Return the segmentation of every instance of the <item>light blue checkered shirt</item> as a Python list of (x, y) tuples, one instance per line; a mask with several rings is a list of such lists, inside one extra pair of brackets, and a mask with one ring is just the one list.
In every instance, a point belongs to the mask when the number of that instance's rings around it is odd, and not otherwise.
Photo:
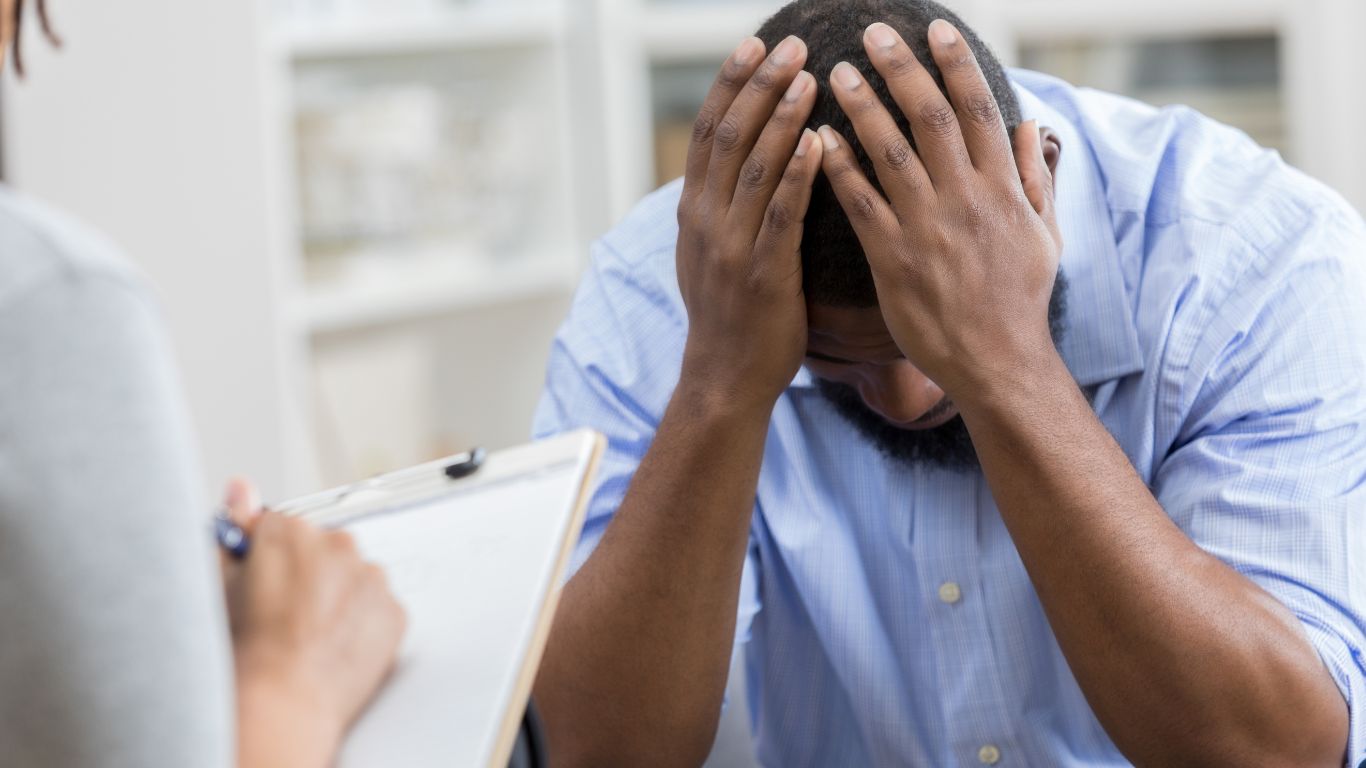
[[(1366, 758), (1366, 557), (1351, 557), (1366, 541), (1366, 226), (1340, 198), (1231, 129), (1185, 109), (1156, 110), (1115, 96), (1078, 89), (1038, 74), (1014, 71), (1023, 111), (1059, 131), (1064, 151), (1056, 188), (1071, 293), (1062, 355), (1104, 422), (1169, 515), (1192, 539), (1284, 602), (1300, 620), (1352, 709), (1351, 766)], [(804, 369), (776, 404), (764, 456), (740, 601), (737, 643), (744, 644), (753, 728), (761, 761), (770, 766), (975, 765), (995, 747), (1002, 767), (1127, 765), (1097, 722), (1071, 673), (983, 478), (888, 462), (825, 402)], [(674, 251), (679, 183), (652, 194), (594, 248), (592, 264), (554, 346), (534, 433), (542, 436), (585, 425), (606, 433), (610, 446), (574, 564), (580, 566), (600, 539), (648, 447), (678, 378), (687, 322), (675, 279)]]

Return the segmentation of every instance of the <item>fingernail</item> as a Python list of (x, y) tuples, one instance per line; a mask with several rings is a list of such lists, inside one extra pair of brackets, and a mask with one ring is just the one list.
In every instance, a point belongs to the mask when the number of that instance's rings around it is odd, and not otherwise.
[(862, 83), (862, 77), (852, 65), (846, 62), (840, 62), (833, 70), (834, 79), (844, 88), (851, 91), (857, 89)]
[(732, 58), (735, 63), (739, 65), (744, 65), (753, 61), (762, 51), (762, 42), (756, 37), (751, 36), (742, 41), (734, 52)]
[(930, 37), (936, 42), (942, 45), (952, 45), (957, 41), (958, 37), (957, 31), (952, 24), (942, 19), (936, 19), (929, 26)]
[(240, 500), (244, 494), (242, 488), (238, 483), (230, 481), (225, 488), (223, 496), (223, 506), (230, 508), (237, 506)]
[(788, 88), (784, 96), (784, 100), (789, 103), (796, 103), (806, 91), (810, 84), (810, 80), (809, 73), (803, 71), (799, 72)]
[(866, 31), (866, 39), (875, 46), (882, 49), (889, 49), (895, 46), (897, 41), (896, 37), (891, 28), (886, 24), (881, 22), (877, 22), (868, 27)]
[(782, 65), (792, 62), (797, 56), (802, 42), (794, 36), (789, 36), (781, 42), (772, 54), (771, 59), (774, 64)]
[(837, 135), (835, 131), (828, 126), (821, 126), (818, 132), (825, 150), (835, 150), (839, 148), (839, 143)]
[(809, 150), (813, 141), (816, 139), (816, 134), (810, 128), (805, 128), (794, 153), (795, 157), (800, 158), (805, 157)]

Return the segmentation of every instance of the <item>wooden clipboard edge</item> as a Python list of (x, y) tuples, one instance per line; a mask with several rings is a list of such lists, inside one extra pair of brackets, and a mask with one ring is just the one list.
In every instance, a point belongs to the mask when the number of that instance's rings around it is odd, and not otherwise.
[(584, 430), (592, 435), (593, 441), (577, 500), (571, 515), (570, 526), (562, 544), (552, 575), (552, 582), (547, 592), (509, 704), (509, 709), (504, 713), (502, 724), (488, 768), (506, 768), (530, 697), (560, 598), (564, 573), (582, 530), (588, 504), (594, 491), (598, 468), (606, 448), (606, 437), (599, 432)]

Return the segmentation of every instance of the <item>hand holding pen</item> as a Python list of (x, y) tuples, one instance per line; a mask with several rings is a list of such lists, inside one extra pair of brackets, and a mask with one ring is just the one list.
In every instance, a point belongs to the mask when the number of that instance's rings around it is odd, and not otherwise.
[[(301, 520), (262, 510), (252, 485), (241, 479), (229, 483), (224, 512), (216, 528), (225, 553), (222, 564), (237, 683), (239, 750), (243, 764), (254, 764), (249, 758), (268, 758), (287, 765), (329, 765), (349, 725), (355, 721), (392, 668), (407, 620), (389, 588), (382, 570), (362, 560), (349, 533), (321, 530)], [(234, 555), (228, 544), (240, 545)]]

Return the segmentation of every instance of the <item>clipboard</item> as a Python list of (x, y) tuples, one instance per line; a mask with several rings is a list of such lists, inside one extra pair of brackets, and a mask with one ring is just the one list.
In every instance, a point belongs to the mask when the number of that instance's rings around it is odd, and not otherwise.
[(344, 768), (379, 766), (483, 766), (505, 768), (525, 710), (554, 615), (570, 554), (579, 534), (605, 439), (595, 431), (581, 430), (488, 455), (476, 472), (457, 480), (447, 476), (447, 468), (470, 459), (469, 455), (450, 457), (274, 506), (275, 511), (353, 533), (362, 555), (384, 567), (396, 596), (408, 611), (408, 630), (394, 673), (348, 735), (335, 764)]

